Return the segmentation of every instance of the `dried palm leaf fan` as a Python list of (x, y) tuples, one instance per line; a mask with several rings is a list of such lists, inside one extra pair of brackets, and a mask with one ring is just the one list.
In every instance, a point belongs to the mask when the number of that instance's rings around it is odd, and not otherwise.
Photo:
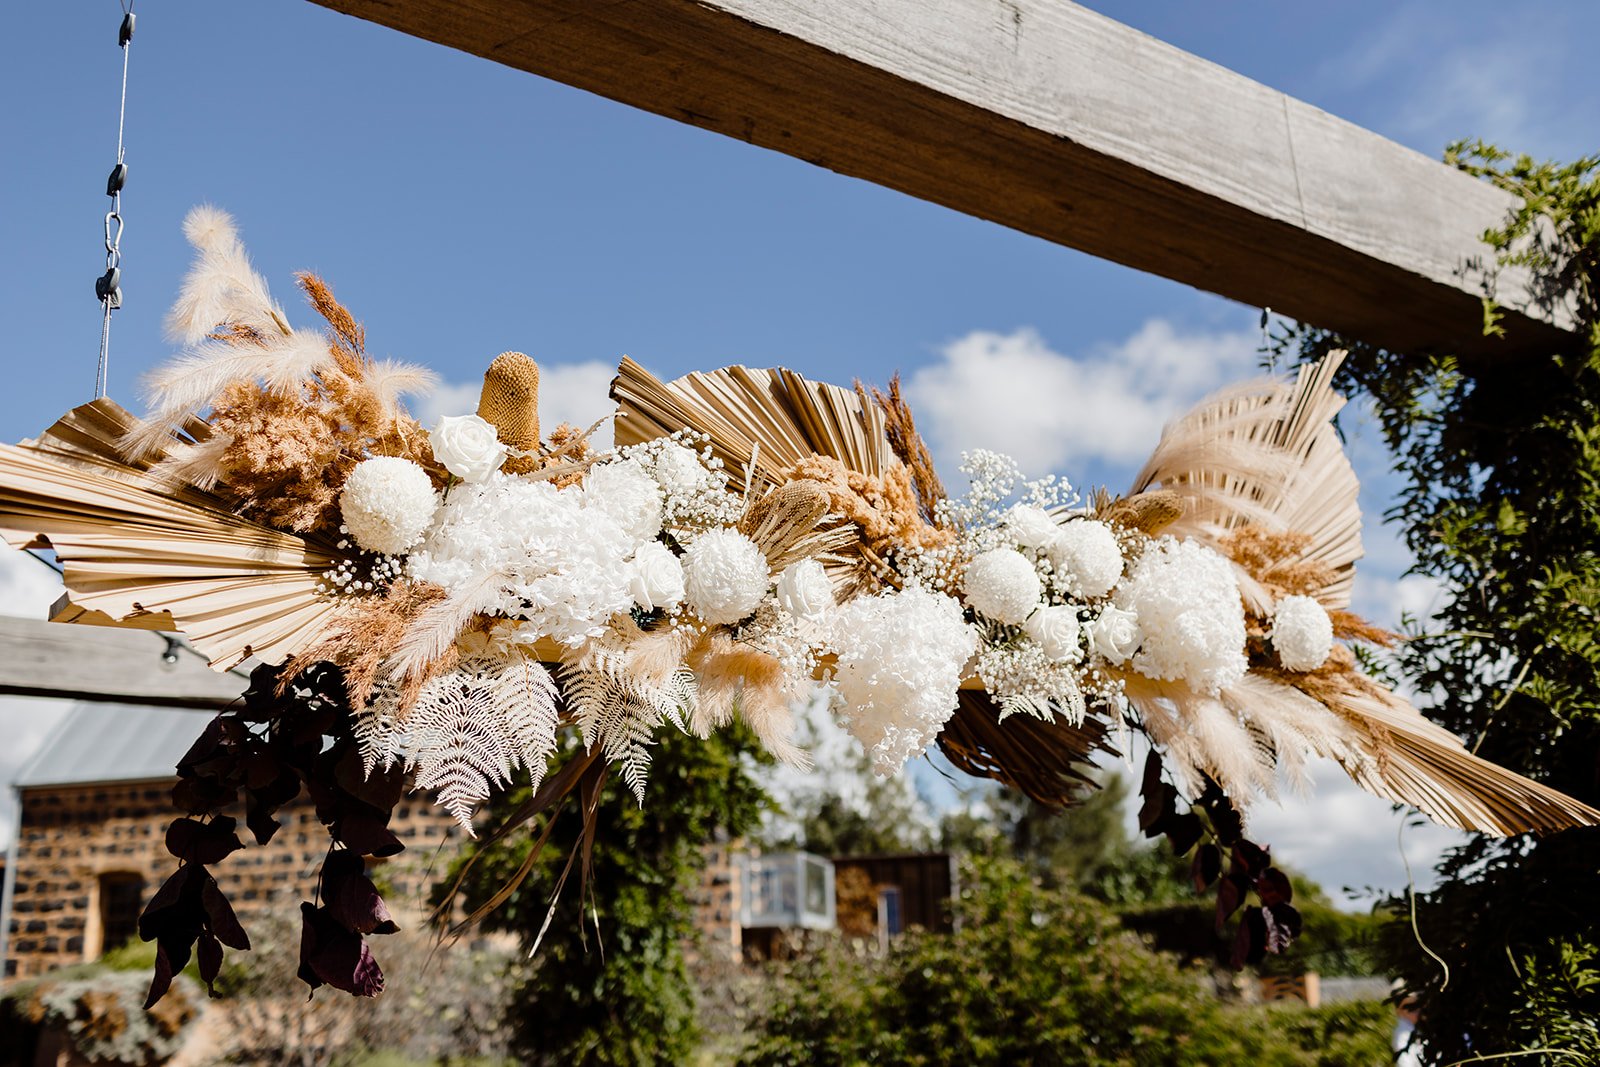
[[(119, 443), (138, 421), (113, 401), (101, 398), (71, 411), (36, 440), (0, 448), (0, 536), (16, 548), (52, 548), (61, 564), (68, 593), (54, 614), (54, 620), (182, 631), (217, 669), (232, 668), (251, 656), (275, 663), (317, 639), (334, 618), (335, 604), (319, 593), (319, 575), (337, 562), (331, 546), (322, 540), (272, 529), (235, 516), (221, 497), (159, 476), (154, 469), (168, 454), (160, 450), (140, 460), (127, 460)], [(190, 430), (202, 438), (210, 431), (196, 419)]]

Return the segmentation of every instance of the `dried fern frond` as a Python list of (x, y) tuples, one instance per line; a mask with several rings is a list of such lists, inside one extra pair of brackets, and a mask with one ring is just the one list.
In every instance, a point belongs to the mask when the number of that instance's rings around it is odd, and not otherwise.
[(407, 767), (415, 773), (416, 787), (431, 790), (470, 835), (474, 832), (470, 821), (475, 808), (519, 768), (528, 768), (537, 790), (554, 747), (559, 713), (559, 695), (554, 681), (542, 665), (523, 656), (508, 660), (496, 657), (470, 660), (425, 684), (405, 720)]

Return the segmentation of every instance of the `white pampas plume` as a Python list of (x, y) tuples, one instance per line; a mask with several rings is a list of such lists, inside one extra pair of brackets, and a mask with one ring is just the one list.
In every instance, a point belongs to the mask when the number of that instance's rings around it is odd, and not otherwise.
[(374, 361), (362, 379), (379, 401), (386, 415), (393, 417), (399, 413), (401, 395), (420, 395), (432, 391), (438, 384), (438, 376), (429, 369), (413, 364), (386, 360)]
[(485, 609), (495, 588), (506, 580), (507, 576), (502, 570), (488, 571), (475, 581), (421, 612), (387, 661), (385, 670), (388, 676), (397, 679), (418, 678), (423, 677), (429, 665), (441, 657), (461, 634), (473, 617)]
[(207, 491), (215, 489), (222, 476), (221, 463), (233, 440), (232, 435), (219, 432), (202, 442), (191, 444), (182, 444), (172, 447), (166, 457), (152, 469), (152, 474), (158, 481), (169, 486), (188, 485)]
[(272, 339), (257, 351), (257, 374), (268, 388), (281, 394), (294, 393), (315, 375), (333, 364), (334, 360), (327, 336), (322, 331), (292, 330), (283, 336)]
[(267, 284), (252, 267), (230, 215), (213, 206), (204, 204), (191, 210), (184, 222), (184, 234), (199, 254), (165, 323), (169, 338), (194, 345), (221, 324), (249, 326), (265, 336), (289, 332), (283, 310), (271, 297)]

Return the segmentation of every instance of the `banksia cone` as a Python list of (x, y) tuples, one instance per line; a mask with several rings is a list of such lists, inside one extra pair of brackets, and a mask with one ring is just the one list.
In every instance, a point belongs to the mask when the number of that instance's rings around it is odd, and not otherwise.
[[(495, 426), (500, 441), (515, 450), (538, 453), (540, 439), (538, 400), (539, 371), (536, 362), (524, 353), (509, 351), (496, 357), (486, 372), (478, 409), (478, 415)], [(504, 470), (515, 474), (531, 472), (541, 466), (537, 455), (507, 459)]]

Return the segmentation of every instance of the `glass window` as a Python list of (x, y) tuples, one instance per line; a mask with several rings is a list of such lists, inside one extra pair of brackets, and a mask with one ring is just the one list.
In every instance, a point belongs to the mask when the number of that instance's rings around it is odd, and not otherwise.
[(99, 878), (99, 907), (101, 930), (100, 949), (102, 953), (118, 948), (136, 937), (138, 918), (143, 905), (145, 881), (141, 875), (129, 872), (103, 874)]

